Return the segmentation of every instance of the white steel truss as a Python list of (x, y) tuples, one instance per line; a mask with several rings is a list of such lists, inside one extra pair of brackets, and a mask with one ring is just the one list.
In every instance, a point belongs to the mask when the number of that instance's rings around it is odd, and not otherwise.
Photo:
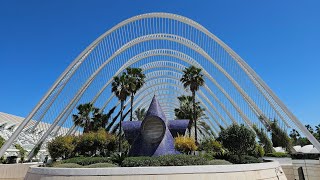
[[(77, 105), (88, 102), (92, 103), (103, 110), (107, 110), (120, 103), (111, 92), (111, 86), (112, 78), (120, 73), (130, 66), (142, 68), (147, 77), (145, 86), (136, 94), (133, 110), (147, 106), (153, 94), (161, 95), (160, 100), (167, 116), (174, 118), (173, 108), (179, 105), (175, 96), (191, 93), (184, 89), (179, 80), (182, 75), (182, 70), (191, 65), (201, 68), (206, 79), (206, 83), (197, 94), (197, 99), (205, 109), (209, 118), (208, 123), (217, 135), (219, 131), (218, 125), (227, 125), (233, 123), (244, 123), (250, 127), (255, 124), (262, 128), (269, 125), (271, 119), (276, 119), (283, 129), (295, 128), (305, 135), (320, 152), (320, 144), (315, 138), (293, 114), (248, 64), (228, 46), (208, 30), (196, 22), (186, 17), (168, 13), (149, 13), (132, 17), (121, 22), (100, 36), (81, 53), (60, 76), (31, 112), (16, 129), (0, 150), (0, 156), (26, 131), (32, 132), (36, 129), (42, 133), (29, 155), (31, 157), (36, 146), (43, 144), (51, 136), (75, 133), (77, 128), (73, 124), (71, 115), (75, 113)], [(34, 122), (31, 128), (29, 124), (31, 119)], [(44, 122), (51, 125), (44, 126)], [(125, 103), (129, 105), (129, 100)], [(125, 110), (129, 110), (128, 105)]]

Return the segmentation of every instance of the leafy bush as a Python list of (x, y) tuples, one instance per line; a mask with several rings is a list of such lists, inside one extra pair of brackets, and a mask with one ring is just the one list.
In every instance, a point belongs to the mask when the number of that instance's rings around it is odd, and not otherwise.
[(260, 129), (255, 125), (253, 125), (253, 128), (257, 135), (259, 139), (259, 144), (260, 142), (263, 146), (264, 150), (264, 152), (268, 153), (272, 153), (274, 150), (273, 151), (273, 147), (272, 143), (267, 134), (262, 128)]
[(110, 155), (116, 148), (116, 136), (108, 133), (103, 129), (99, 129), (97, 132), (93, 132), (85, 133), (79, 137), (77, 137), (76, 148), (76, 152), (84, 156), (88, 156), (99, 155), (97, 154), (104, 156)]
[(233, 164), (228, 161), (219, 159), (215, 159), (215, 160), (208, 161), (207, 164), (208, 165), (228, 165)]
[(75, 146), (73, 143), (74, 137), (72, 136), (58, 136), (50, 142), (48, 144), (48, 150), (50, 155), (53, 160), (55, 160), (59, 158), (65, 159), (71, 157), (73, 152), (75, 148)]
[(204, 155), (204, 157), (213, 158), (219, 157), (225, 153), (225, 151), (222, 146), (222, 144), (218, 141), (211, 138), (212, 139), (205, 139), (205, 140), (201, 142), (199, 149), (206, 152)]
[(255, 163), (259, 163), (263, 162), (262, 160), (252, 156), (244, 155), (242, 155), (239, 159), (239, 156), (235, 155), (230, 155), (227, 160), (232, 163), (235, 164), (246, 164)]
[(98, 168), (113, 167), (119, 167), (117, 165), (110, 163), (95, 163), (97, 164), (93, 164), (86, 166), (83, 167), (87, 168)]
[(206, 164), (206, 160), (203, 158), (199, 156), (183, 155), (164, 155), (166, 156), (152, 157), (129, 157), (124, 160), (122, 164), (123, 167), (131, 167), (150, 166), (178, 166), (197, 165), (202, 165)]
[(258, 144), (256, 144), (255, 149), (250, 153), (249, 154), (249, 155), (259, 158), (259, 157), (263, 157), (265, 154), (264, 148)]
[[(0, 149), (5, 142), (5, 139), (4, 138), (0, 136)], [(1, 158), (0, 156), (0, 163), (5, 163), (5, 160), (3, 155)]]
[(21, 162), (24, 162), (25, 156), (27, 151), (20, 145), (19, 144), (15, 144), (15, 148), (20, 151), (19, 152), (19, 153), (21, 160)]
[(61, 164), (57, 164), (54, 166), (52, 167), (63, 168), (80, 168), (84, 167), (80, 165), (75, 163), (63, 163)]
[(264, 156), (269, 157), (289, 157), (290, 155), (286, 153), (280, 152), (276, 152), (272, 153), (268, 153)]
[(120, 167), (122, 164), (122, 163), (127, 156), (125, 153), (123, 153), (119, 152), (121, 153), (116, 153), (112, 154), (110, 158), (111, 158), (112, 162), (118, 164)]
[(175, 149), (181, 152), (186, 154), (190, 154), (192, 150), (193, 151), (197, 150), (197, 148), (194, 138), (182, 136), (178, 135), (175, 139)]
[(78, 164), (84, 166), (92, 164), (101, 163), (111, 163), (113, 162), (109, 159), (111, 158), (103, 157), (74, 157), (76, 158), (72, 158), (65, 160), (63, 160), (62, 163), (73, 163)]
[(272, 139), (272, 143), (274, 147), (283, 147), (287, 150), (286, 151), (290, 153), (292, 148), (292, 143), (286, 131), (280, 128), (276, 119), (271, 123), (271, 130), (272, 134), (271, 135)]
[(219, 138), (218, 138), (222, 143), (222, 145), (226, 148), (233, 154), (238, 155), (239, 159), (241, 158), (241, 155), (247, 155), (254, 150), (256, 144), (255, 139), (255, 133), (243, 125), (241, 125), (233, 124), (227, 128), (220, 131)]

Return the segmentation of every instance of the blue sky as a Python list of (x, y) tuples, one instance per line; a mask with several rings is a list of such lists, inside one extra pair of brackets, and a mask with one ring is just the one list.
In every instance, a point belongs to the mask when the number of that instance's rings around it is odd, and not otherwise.
[(241, 56), (265, 81), (303, 123), (309, 123), (313, 125), (320, 123), (320, 34), (320, 1), (293, 1), (259, 0), (226, 1), (206, 0), (201, 1), (181, 0), (135, 0), (99, 1), (93, 0), (87, 1), (81, 0), (31, 1), (2, 0), (0, 6), (0, 111), (21, 116), (26, 116), (41, 98), (55, 80), (81, 51), (101, 34), (122, 20), (138, 14), (150, 12), (167, 12), (179, 14), (190, 18), (200, 23), (225, 42)]

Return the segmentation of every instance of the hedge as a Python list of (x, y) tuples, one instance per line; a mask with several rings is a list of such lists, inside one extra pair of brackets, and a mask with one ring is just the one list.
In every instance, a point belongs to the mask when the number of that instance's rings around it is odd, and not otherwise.
[(262, 159), (258, 159), (258, 158), (252, 156), (244, 155), (241, 156), (241, 161), (237, 155), (230, 155), (227, 160), (232, 163), (235, 164), (245, 164), (258, 163), (262, 163), (263, 161)]
[(272, 153), (268, 153), (264, 156), (269, 157), (290, 157), (290, 155), (286, 153), (280, 152), (276, 152)]
[(68, 160), (63, 160), (62, 163), (73, 163), (78, 164), (84, 166), (92, 164), (101, 163), (111, 163), (113, 162), (109, 159), (111, 158), (105, 157), (74, 157), (76, 158), (66, 159)]
[(129, 157), (125, 159), (122, 163), (123, 168), (124, 167), (132, 167), (151, 166), (179, 166), (198, 165), (205, 165), (207, 162), (205, 158), (199, 156), (183, 155), (164, 155), (166, 156), (152, 157)]

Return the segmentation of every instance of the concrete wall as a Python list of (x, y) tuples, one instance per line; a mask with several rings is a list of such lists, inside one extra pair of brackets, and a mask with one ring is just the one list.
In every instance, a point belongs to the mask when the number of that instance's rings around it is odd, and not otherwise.
[(304, 175), (306, 180), (320, 180), (320, 161), (318, 160), (292, 160), (292, 166), (294, 173), (295, 179), (299, 179), (298, 170), (299, 167), (302, 167)]
[(25, 177), (30, 166), (35, 165), (35, 163), (30, 163), (32, 164), (0, 164), (0, 180), (21, 180)]
[(282, 170), (278, 162), (271, 162), (267, 163), (252, 164), (238, 165), (225, 165), (203, 166), (186, 166), (164, 167), (126, 167), (104, 168), (96, 168), (92, 169), (88, 168), (74, 168), (70, 169), (64, 168), (52, 168), (30, 167), (26, 176), (25, 180), (38, 180), (42, 179), (51, 180), (83, 180), (88, 179), (111, 180), (184, 180), (220, 180), (254, 180), (258, 179), (262, 180), (264, 179), (273, 180), (285, 180), (287, 179)]
[(279, 162), (288, 180), (299, 180), (298, 168), (302, 167), (303, 172), (304, 174), (304, 178), (307, 180), (320, 180), (320, 160), (293, 160), (290, 158), (264, 158), (270, 160), (277, 161)]

